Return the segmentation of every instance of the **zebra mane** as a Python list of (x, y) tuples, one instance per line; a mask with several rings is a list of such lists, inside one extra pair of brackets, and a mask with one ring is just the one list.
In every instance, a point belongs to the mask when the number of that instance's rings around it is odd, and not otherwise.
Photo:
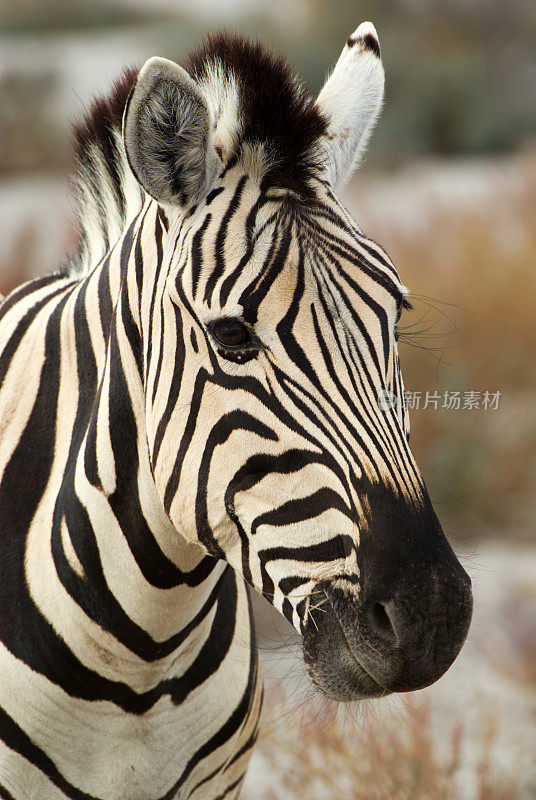
[[(239, 36), (221, 32), (207, 37), (204, 43), (189, 54), (183, 62), (185, 69), (201, 84), (219, 119), (231, 130), (232, 151), (225, 154), (226, 163), (243, 158), (251, 162), (252, 155), (260, 163), (264, 187), (275, 186), (295, 193), (304, 198), (310, 196), (311, 179), (320, 169), (320, 150), (317, 145), (319, 138), (327, 132), (327, 122), (284, 58), (274, 54), (257, 41), (253, 42)], [(74, 128), (76, 167), (73, 183), (78, 212), (80, 243), (77, 253), (70, 259), (64, 271), (72, 277), (82, 277), (103, 258), (141, 208), (145, 197), (128, 164), (121, 134), (123, 111), (138, 74), (138, 69), (126, 68), (107, 96), (95, 98), (84, 117)]]
[[(262, 150), (264, 184), (277, 186), (294, 192), (304, 199), (311, 195), (311, 180), (318, 172), (323, 158), (317, 140), (327, 132), (328, 122), (297, 77), (285, 58), (270, 51), (260, 41), (250, 41), (240, 36), (222, 32), (207, 36), (205, 43), (191, 53), (184, 64), (185, 69), (200, 83), (205, 85), (217, 97), (216, 81), (226, 85), (235, 83), (237, 95), (236, 139), (233, 156), (237, 158), (258, 148)], [(219, 95), (230, 105), (229, 97), (223, 93)]]
[(126, 68), (107, 96), (95, 98), (84, 117), (74, 127), (74, 141), (76, 168), (72, 183), (77, 207), (80, 242), (77, 253), (68, 262), (66, 272), (75, 277), (81, 277), (99, 262), (120, 237), (128, 222), (140, 209), (143, 203), (144, 194), (128, 165), (121, 135), (122, 118), (127, 99), (138, 75), (138, 69)]

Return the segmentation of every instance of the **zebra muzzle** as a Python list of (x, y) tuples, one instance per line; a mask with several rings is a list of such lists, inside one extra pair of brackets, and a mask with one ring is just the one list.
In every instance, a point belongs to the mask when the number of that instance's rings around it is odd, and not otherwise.
[(420, 582), (387, 598), (380, 593), (363, 591), (354, 594), (325, 582), (316, 588), (324, 594), (315, 594), (315, 601), (310, 608), (304, 628), (303, 652), (308, 673), (314, 685), (332, 699), (345, 701), (382, 696), (394, 692), (412, 691), (430, 685), (443, 675), (456, 658), (468, 633), (472, 611), (472, 598), (469, 579), (460, 568), (462, 574), (451, 575), (449, 580), (440, 580), (432, 567), (428, 576), (422, 574)]

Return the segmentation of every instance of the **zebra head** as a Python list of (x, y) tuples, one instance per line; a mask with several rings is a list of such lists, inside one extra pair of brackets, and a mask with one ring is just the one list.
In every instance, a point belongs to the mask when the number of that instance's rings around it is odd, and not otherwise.
[(472, 608), (470, 582), (444, 536), (408, 444), (409, 429), (396, 343), (396, 325), (408, 293), (384, 250), (363, 234), (334, 194), (354, 171), (381, 108), (384, 78), (377, 35), (371, 23), (363, 23), (348, 40), (336, 66), (316, 101), (310, 99), (284, 62), (257, 45), (230, 36), (215, 36), (182, 67), (161, 58), (150, 59), (138, 75), (123, 118), (124, 145), (131, 169), (150, 199), (142, 214), (153, 215), (160, 235), (153, 247), (154, 291), (142, 321), (144, 339), (152, 342), (145, 370), (147, 436), (155, 484), (166, 511), (178, 533), (218, 559), (224, 559), (291, 621), (303, 636), (305, 658), (312, 681), (332, 698), (346, 699), (414, 689), (435, 681), (452, 664), (467, 634)]

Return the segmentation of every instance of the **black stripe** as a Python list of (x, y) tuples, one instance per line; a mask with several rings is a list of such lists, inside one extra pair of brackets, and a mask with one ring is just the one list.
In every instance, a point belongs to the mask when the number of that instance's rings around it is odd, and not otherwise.
[(215, 238), (214, 255), (214, 260), (215, 264), (207, 281), (203, 298), (210, 308), (212, 295), (215, 286), (220, 277), (224, 274), (225, 266), (224, 250), (225, 248), (225, 239), (230, 221), (238, 208), (245, 184), (248, 179), (248, 175), (243, 175), (239, 180), (232, 198), (223, 217)]
[(244, 254), (235, 268), (222, 282), (220, 293), (220, 306), (223, 308), (236, 282), (242, 274), (245, 267), (254, 252), (254, 245), (267, 228), (279, 218), (279, 211), (277, 211), (268, 218), (259, 228), (255, 229), (257, 215), (259, 211), (266, 203), (271, 202), (265, 194), (261, 194), (248, 213), (244, 223), (245, 239)]
[(102, 264), (99, 270), (98, 285), (98, 292), (99, 312), (105, 340), (110, 328), (112, 318), (113, 308), (110, 285), (110, 252)]
[(291, 226), (287, 225), (282, 232), (279, 246), (275, 240), (268, 251), (266, 261), (257, 284), (253, 284), (242, 293), (239, 302), (245, 309), (245, 319), (252, 324), (257, 321), (257, 309), (277, 278), (281, 273), (287, 264), (291, 241)]
[[(46, 753), (37, 746), (31, 739), (4, 710), (0, 708), (0, 737), (9, 748), (21, 755), (47, 776), (49, 780), (63, 792), (65, 796), (73, 800), (100, 800), (92, 795), (87, 794), (78, 789), (66, 780)], [(9, 797), (6, 792), (5, 796)]]
[(251, 534), (255, 535), (259, 527), (263, 525), (278, 527), (285, 526), (315, 518), (327, 510), (334, 509), (339, 511), (349, 518), (352, 518), (351, 510), (344, 502), (340, 494), (329, 488), (322, 488), (311, 494), (301, 498), (294, 498), (271, 510), (263, 513), (255, 518), (251, 527)]
[(204, 219), (202, 224), (192, 237), (191, 254), (192, 289), (192, 295), (195, 300), (203, 265), (203, 238), (206, 231), (211, 220), (211, 215), (209, 212)]
[[(65, 276), (58, 274), (51, 274), (28, 282), (16, 289), (9, 295), (3, 301), (0, 305), (0, 322), (7, 312), (21, 300), (32, 293), (37, 292), (45, 286), (61, 281), (63, 285), (58, 290), (55, 294), (64, 289), (69, 288), (69, 283), (65, 284)], [(50, 294), (48, 297), (54, 296)]]
[[(160, 272), (163, 265), (163, 248), (162, 239), (163, 223), (161, 219), (160, 213), (157, 213), (154, 230), (156, 250), (157, 254), (156, 259), (155, 279), (151, 294), (151, 299), (149, 313), (149, 320), (152, 326), (153, 318)], [(153, 336), (149, 335), (146, 343), (145, 372), (145, 386), (147, 386), (148, 372), (151, 361), (153, 342)], [(159, 212), (164, 213), (160, 208)]]
[(249, 715), (258, 675), (258, 652), (255, 644), (253, 628), (251, 626), (249, 643), (250, 653), (250, 659), (248, 681), (240, 702), (223, 725), (208, 741), (203, 744), (189, 761), (180, 778), (160, 800), (173, 800), (177, 792), (197, 765), (204, 759), (208, 757), (227, 742), (235, 735)]
[(276, 442), (278, 438), (274, 431), (265, 424), (248, 413), (237, 409), (222, 416), (213, 427), (208, 436), (200, 463), (197, 479), (196, 508), (195, 514), (197, 535), (201, 543), (207, 548), (208, 552), (217, 557), (224, 558), (225, 556), (212, 532), (209, 522), (207, 489), (209, 473), (213, 454), (216, 447), (226, 442), (230, 436), (238, 430), (251, 432), (263, 439)]
[(263, 570), (268, 563), (275, 560), (284, 560), (295, 561), (303, 563), (313, 563), (328, 562), (347, 557), (354, 545), (350, 537), (341, 535), (336, 536), (313, 545), (296, 547), (287, 547), (281, 546), (260, 550), (258, 554)]
[(5, 344), (2, 348), (0, 362), (0, 388), (1, 388), (6, 375), (12, 360), (23, 338), (31, 324), (39, 312), (50, 302), (67, 290), (64, 285), (32, 306), (18, 321), (16, 326), (13, 332)]
[[(153, 465), (156, 464), (166, 429), (179, 397), (184, 370), (186, 350), (184, 339), (184, 333), (180, 308), (167, 300), (168, 305), (171, 305), (170, 311), (173, 311), (175, 330), (174, 344), (175, 348), (174, 357), (168, 365), (173, 367), (171, 383), (167, 392), (167, 397), (165, 409), (160, 419), (156, 430), (153, 448), (152, 461)], [(162, 353), (164, 348), (164, 337), (162, 337), (161, 347)], [(168, 325), (172, 315), (168, 313)]]

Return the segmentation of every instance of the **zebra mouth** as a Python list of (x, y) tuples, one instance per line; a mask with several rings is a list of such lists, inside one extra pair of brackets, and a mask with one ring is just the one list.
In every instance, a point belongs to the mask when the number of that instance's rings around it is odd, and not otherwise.
[(343, 636), (345, 645), (356, 667), (356, 671), (359, 675), (362, 681), (373, 688), (374, 694), (369, 694), (366, 696), (370, 697), (385, 696), (393, 692), (378, 681), (362, 664), (353, 651), (351, 647), (342, 624), (338, 617), (335, 615), (336, 619)]
[[(330, 699), (334, 701), (343, 702), (380, 698), (392, 693), (377, 683), (367, 671), (361, 666), (357, 660), (353, 658), (353, 672), (349, 674), (345, 663), (342, 669), (334, 665), (326, 672), (318, 669), (318, 665), (310, 663), (306, 660), (306, 668), (310, 679), (314, 686)], [(346, 661), (346, 654), (342, 654), (342, 661)]]
[(304, 660), (308, 675), (314, 686), (332, 700), (349, 702), (362, 699), (379, 698), (391, 693), (389, 689), (379, 683), (358, 659), (350, 646), (342, 624), (328, 599), (323, 614), (316, 617), (313, 624), (308, 624), (304, 634), (303, 647)]
[(472, 607), (469, 578), (465, 574), (443, 577), (432, 564), (428, 575), (423, 571), (419, 584), (406, 585), (398, 594), (362, 589), (357, 596), (329, 583), (317, 587), (325, 598), (309, 609), (304, 628), (304, 658), (312, 682), (331, 697), (343, 700), (370, 697), (380, 697), (388, 693), (413, 691), (431, 685), (443, 675), (457, 656), (469, 629)]

